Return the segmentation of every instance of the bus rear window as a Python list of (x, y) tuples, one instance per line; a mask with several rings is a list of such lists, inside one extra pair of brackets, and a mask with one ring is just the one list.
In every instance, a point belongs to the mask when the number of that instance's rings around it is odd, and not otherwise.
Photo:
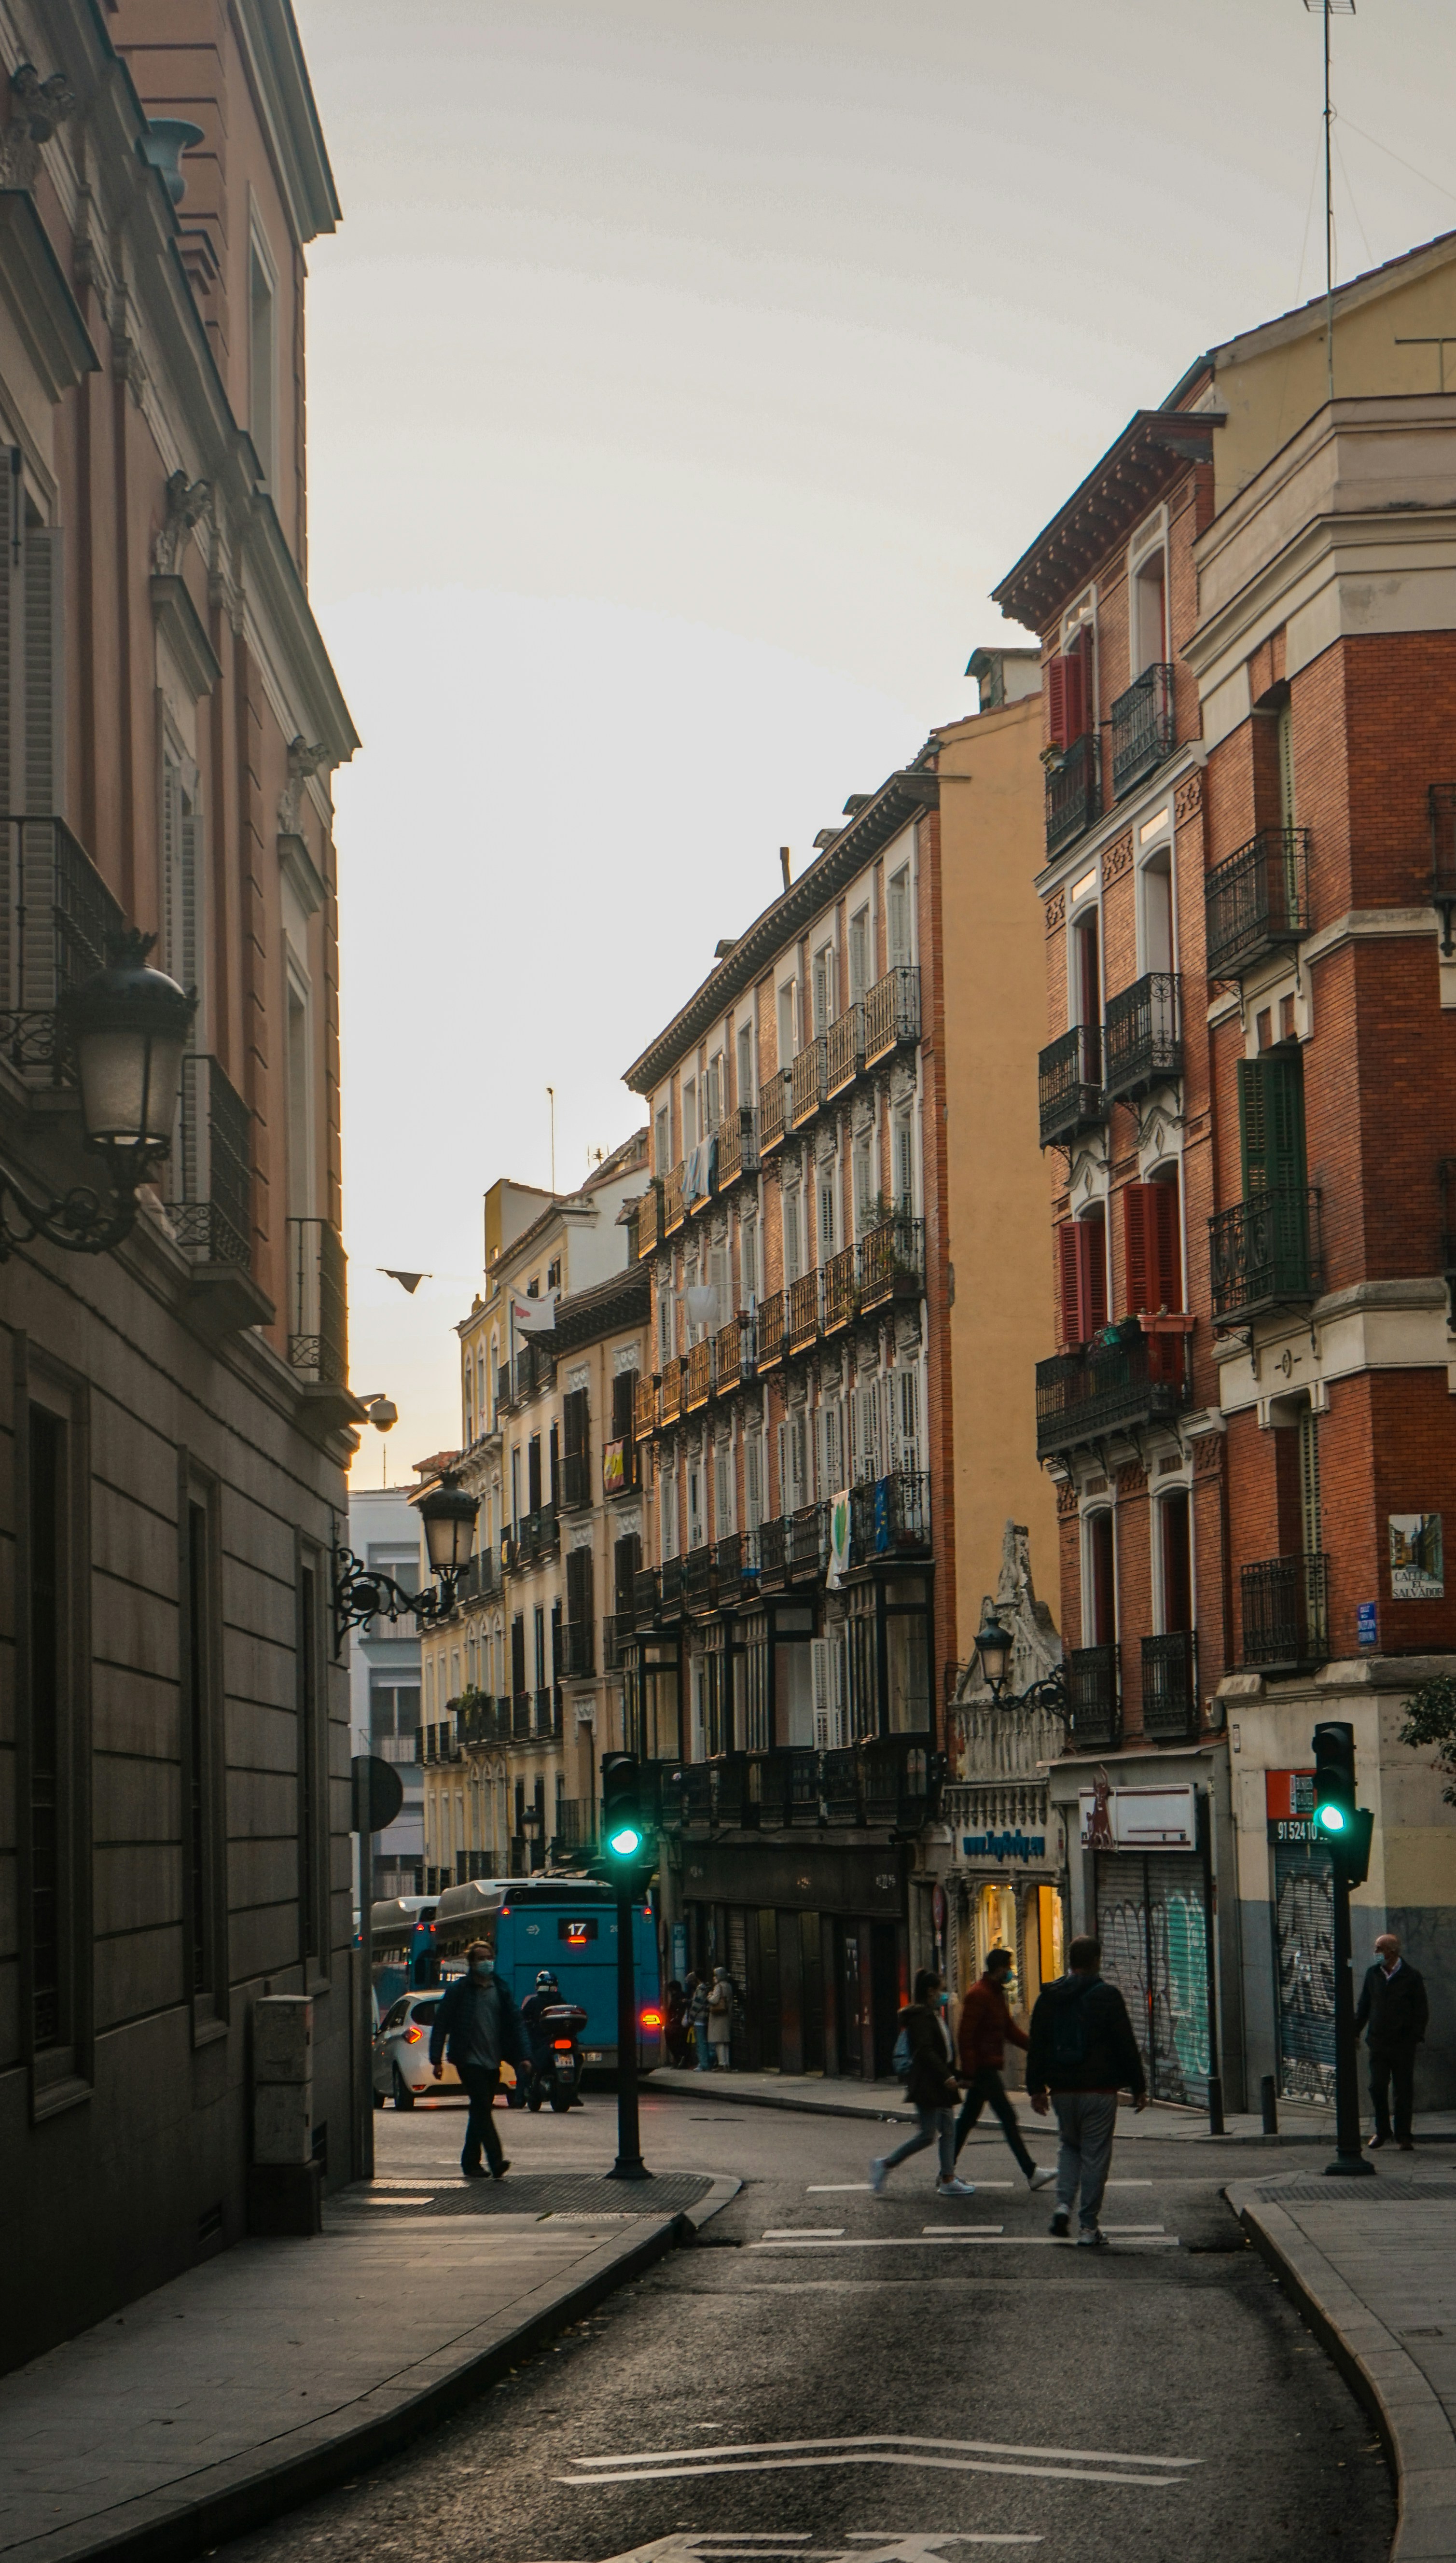
[(558, 1921), (558, 1939), (569, 1946), (580, 1947), (596, 1940), (598, 1935), (598, 1926), (596, 1918), (572, 1919), (564, 1918)]

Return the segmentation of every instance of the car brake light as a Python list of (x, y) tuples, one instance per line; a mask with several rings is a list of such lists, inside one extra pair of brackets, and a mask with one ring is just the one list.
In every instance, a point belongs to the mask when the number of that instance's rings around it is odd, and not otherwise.
[(657, 2010), (644, 2010), (640, 2016), (640, 2024), (643, 2029), (653, 2031), (661, 2030), (663, 2023), (663, 2015)]
[(404, 2043), (419, 2043), (423, 2037), (423, 2032), (417, 2027), (411, 2026), (404, 2032)]

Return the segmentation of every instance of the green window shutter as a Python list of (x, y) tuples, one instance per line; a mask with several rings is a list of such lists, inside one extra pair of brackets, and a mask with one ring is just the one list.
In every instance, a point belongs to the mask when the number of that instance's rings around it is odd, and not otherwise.
[(1291, 1043), (1270, 1052), (1263, 1059), (1264, 1114), (1267, 1143), (1267, 1180), (1270, 1188), (1302, 1193), (1307, 1183), (1302, 1049)]
[(1240, 1060), (1237, 1064), (1237, 1085), (1239, 1110), (1242, 1195), (1245, 1201), (1266, 1189), (1268, 1184), (1264, 1073), (1263, 1057), (1253, 1060)]

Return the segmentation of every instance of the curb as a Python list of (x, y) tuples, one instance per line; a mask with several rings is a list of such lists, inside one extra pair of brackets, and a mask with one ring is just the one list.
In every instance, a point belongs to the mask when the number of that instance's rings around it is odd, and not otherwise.
[[(914, 2112), (865, 2102), (833, 2101), (755, 2090), (715, 2088), (711, 2092), (714, 2102), (786, 2111), (804, 2115), (845, 2117), (873, 2123), (914, 2127)], [(1333, 2131), (1313, 2132), (1282, 2130), (1272, 2135), (1253, 2131), (1214, 2136), (1205, 2129), (1195, 2134), (1148, 2133), (1143, 2141), (1164, 2141), (1178, 2144), (1252, 2146), (1267, 2148), (1320, 2146), (1329, 2151), (1335, 2140)], [(653, 2075), (652, 2096), (699, 2099), (705, 2095), (682, 2084), (665, 2082)], [(1417, 2135), (1416, 2144), (1456, 2146), (1456, 2136)], [(1025, 2095), (1014, 2091), (1013, 2099)]]
[(1397, 2522), (1389, 2563), (1449, 2563), (1456, 2554), (1456, 2435), (1439, 2397), (1408, 2353), (1288, 2214), (1273, 2201), (1241, 2199), (1233, 2183), (1223, 2193), (1254, 2246), (1374, 2424), (1396, 2484)]
[[(742, 2183), (732, 2175), (715, 2175), (710, 2190), (695, 2208), (653, 2221), (649, 2230), (627, 2247), (603, 2245), (594, 2268), (523, 2320), (387, 2410), (343, 2429), (316, 2447), (180, 2507), (149, 2515), (129, 2528), (80, 2541), (85, 2523), (13, 2547), (18, 2563), (54, 2556), (59, 2563), (183, 2563), (265, 2524), (389, 2457), (486, 2389), (563, 2329), (687, 2241), (736, 2195)], [(141, 2494), (135, 2507), (166, 2498)], [(428, 2369), (436, 2363), (427, 2354), (418, 2364)]]

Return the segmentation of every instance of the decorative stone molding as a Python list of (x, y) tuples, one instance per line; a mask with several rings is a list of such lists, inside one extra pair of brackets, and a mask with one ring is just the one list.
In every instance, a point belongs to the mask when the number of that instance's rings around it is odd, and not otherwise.
[(1203, 775), (1201, 769), (1187, 776), (1177, 788), (1174, 798), (1174, 816), (1176, 826), (1201, 814), (1203, 806)]
[(571, 1366), (565, 1374), (564, 1387), (568, 1393), (589, 1389), (590, 1369), (587, 1363), (583, 1362)]
[(1045, 914), (1045, 929), (1048, 936), (1065, 924), (1066, 903), (1065, 891), (1060, 890), (1046, 903)]
[(11, 76), (9, 85), (13, 110), (11, 120), (0, 134), (0, 188), (33, 190), (42, 168), (41, 146), (52, 137), (58, 124), (71, 114), (76, 104), (76, 93), (64, 73), (56, 72), (43, 82), (32, 65), (23, 62)]
[(1069, 1479), (1057, 1484), (1057, 1511), (1059, 1519), (1075, 1519), (1079, 1508), (1079, 1493), (1075, 1482)]
[(1104, 887), (1110, 886), (1131, 868), (1133, 856), (1133, 839), (1131, 830), (1109, 848), (1104, 856), (1103, 872)]
[(183, 579), (179, 575), (154, 572), (149, 583), (155, 627), (163, 640), (194, 702), (211, 693), (223, 673)]
[(155, 576), (169, 577), (176, 572), (179, 554), (186, 538), (198, 523), (210, 518), (212, 492), (211, 484), (203, 478), (191, 483), (185, 471), (180, 469), (168, 478), (165, 487), (165, 518), (152, 543), (152, 569)]
[[(994, 1597), (996, 1616), (1014, 1638), (1008, 1677), (1010, 1689), (1018, 1693), (1049, 1677), (1062, 1663), (1063, 1648), (1048, 1606), (1037, 1599), (1031, 1575), (1028, 1529), (1008, 1518), (1005, 1524), (1001, 1562)], [(1008, 1713), (994, 1710), (977, 1655), (961, 1675), (955, 1700), (956, 1707), (979, 1706), (994, 1720)], [(1052, 1710), (1025, 1712), (1033, 1723), (1050, 1720), (1046, 1733), (1055, 1733), (1054, 1752), (1061, 1751), (1063, 1720)], [(1009, 1777), (1012, 1766), (1001, 1764), (995, 1767)], [(966, 1733), (967, 1761), (971, 1739)], [(991, 1776), (983, 1761), (980, 1770)]]
[(1146, 1493), (1148, 1481), (1145, 1470), (1137, 1462), (1120, 1467), (1117, 1477), (1117, 1492), (1119, 1501), (1127, 1501)]
[(632, 1344), (614, 1348), (612, 1357), (613, 1375), (639, 1371), (643, 1365), (643, 1355), (640, 1345)]
[(331, 762), (330, 750), (324, 744), (310, 744), (300, 735), (291, 742), (288, 751), (288, 781), (279, 803), (279, 826), (281, 835), (297, 835), (305, 782)]

